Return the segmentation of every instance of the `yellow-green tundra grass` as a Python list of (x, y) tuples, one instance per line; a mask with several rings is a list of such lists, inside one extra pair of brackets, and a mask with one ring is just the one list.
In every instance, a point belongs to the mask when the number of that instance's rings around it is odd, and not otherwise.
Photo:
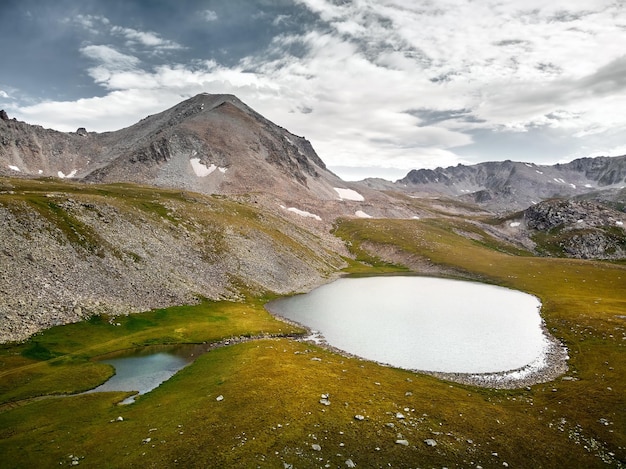
[[(336, 234), (349, 242), (359, 262), (352, 269), (372, 273), (403, 263), (416, 270), (472, 278), (529, 292), (541, 298), (546, 326), (569, 349), (569, 372), (556, 380), (517, 390), (495, 390), (459, 384), (338, 354), (291, 338), (302, 330), (273, 319), (262, 307), (268, 297), (251, 297), (239, 303), (209, 302), (117, 318), (114, 326), (104, 317), (48, 330), (21, 344), (3, 345), (0, 355), (0, 467), (54, 467), (76, 465), (87, 467), (260, 467), (277, 468), (358, 467), (449, 468), (624, 467), (626, 459), (626, 272), (624, 264), (533, 257), (494, 240), (471, 223), (441, 220), (346, 220), (337, 224)], [(146, 344), (213, 341), (242, 335), (253, 340), (211, 350), (153, 391), (124, 406), (116, 405), (129, 394), (121, 392), (58, 396), (91, 388), (106, 379), (113, 370), (92, 360), (103, 353)], [(331, 405), (319, 403), (325, 394)]]

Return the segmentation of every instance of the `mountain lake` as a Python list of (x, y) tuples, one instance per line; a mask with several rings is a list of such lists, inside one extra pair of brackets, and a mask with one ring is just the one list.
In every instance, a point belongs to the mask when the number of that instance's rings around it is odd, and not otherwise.
[(123, 401), (122, 405), (132, 403), (138, 395), (144, 394), (157, 387), (210, 348), (209, 344), (183, 344), (170, 346), (147, 346), (132, 350), (113, 353), (101, 358), (99, 362), (108, 364), (114, 367), (115, 375), (101, 385), (85, 393), (116, 391), (134, 391), (138, 393)]
[(389, 276), (385, 277), (343, 278), (307, 293), (277, 300), (265, 306), (274, 314), (303, 325), (319, 333), (329, 345), (359, 357), (405, 369), (450, 373), (496, 373), (519, 369), (542, 361), (549, 342), (542, 329), (542, 320), (539, 313), (541, 305), (536, 297), (522, 292), (482, 283), (416, 276)]
[[(331, 346), (355, 356), (405, 369), (449, 373), (479, 374), (506, 372), (542, 363), (549, 342), (543, 331), (539, 300), (532, 295), (501, 287), (473, 282), (414, 276), (379, 276), (360, 278), (343, 278), (303, 294), (272, 301), (265, 306), (272, 314), (306, 326)], [(129, 352), (122, 352), (100, 359), (115, 368), (116, 374), (103, 384), (87, 392), (122, 391), (136, 391), (141, 395), (155, 388), (210, 348), (207, 344), (145, 347)], [(122, 403), (134, 402), (135, 394)]]

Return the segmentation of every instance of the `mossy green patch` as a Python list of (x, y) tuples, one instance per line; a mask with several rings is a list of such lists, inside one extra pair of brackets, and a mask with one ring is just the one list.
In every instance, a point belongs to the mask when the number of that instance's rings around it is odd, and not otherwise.
[[(251, 300), (245, 303), (221, 302), (204, 302), (198, 305), (175, 307), (115, 318), (97, 318), (73, 324), (54, 327), (36, 335), (27, 342), (0, 350), (0, 360), (4, 365), (0, 371), (0, 403), (49, 394), (68, 393), (94, 388), (110, 375), (108, 367), (89, 360), (100, 355), (114, 351), (149, 345), (163, 344), (215, 342), (230, 337), (258, 335), (275, 335), (301, 333), (302, 329), (288, 325), (271, 317), (258, 300)], [(12, 359), (14, 353), (19, 353), (26, 362)]]

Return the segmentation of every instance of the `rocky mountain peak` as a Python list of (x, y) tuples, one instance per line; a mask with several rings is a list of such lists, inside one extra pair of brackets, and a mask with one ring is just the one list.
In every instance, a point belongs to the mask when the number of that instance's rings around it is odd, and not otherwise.
[(75, 132), (64, 133), (18, 122), (0, 128), (0, 175), (28, 177), (34, 176), (69, 178), (91, 182), (127, 182), (185, 189), (205, 193), (238, 194), (256, 192), (269, 192), (285, 201), (292, 199), (337, 199), (334, 187), (341, 187), (339, 178), (329, 171), (308, 140), (292, 133), (259, 114), (233, 95), (201, 93), (159, 113), (145, 117), (135, 124), (117, 131), (102, 133), (88, 132), (82, 127)]

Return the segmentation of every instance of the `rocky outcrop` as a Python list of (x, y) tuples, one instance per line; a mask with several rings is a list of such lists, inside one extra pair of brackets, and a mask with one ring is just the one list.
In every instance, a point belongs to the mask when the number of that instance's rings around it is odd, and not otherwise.
[(626, 217), (626, 215), (603, 205), (591, 201), (563, 200), (556, 199), (550, 200), (531, 206), (524, 212), (527, 225), (529, 228), (541, 231), (548, 231), (558, 227), (569, 228), (580, 224), (586, 228), (608, 226), (620, 226)]
[(5, 110), (0, 110), (0, 120), (6, 121), (10, 120), (9, 119), (8, 115)]
[(626, 232), (624, 228), (626, 221), (626, 214), (593, 201), (575, 200), (549, 200), (535, 205), (524, 211), (525, 223), (540, 250), (550, 254), (562, 254), (569, 257), (588, 259), (617, 259), (626, 258)]

